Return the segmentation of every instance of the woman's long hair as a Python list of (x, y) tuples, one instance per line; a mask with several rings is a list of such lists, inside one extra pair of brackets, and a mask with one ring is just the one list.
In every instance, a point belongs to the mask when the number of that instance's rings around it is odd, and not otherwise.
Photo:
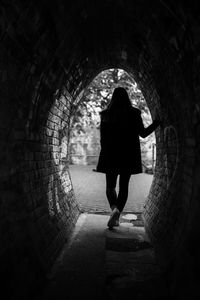
[(104, 111), (106, 112), (109, 117), (109, 121), (119, 122), (126, 118), (128, 113), (131, 110), (132, 106), (132, 105), (127, 92), (125, 88), (121, 87), (117, 87), (114, 91), (110, 102), (107, 107)]

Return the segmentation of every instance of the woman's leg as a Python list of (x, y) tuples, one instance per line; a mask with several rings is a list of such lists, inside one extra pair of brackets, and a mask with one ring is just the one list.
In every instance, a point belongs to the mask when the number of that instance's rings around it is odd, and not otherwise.
[(119, 183), (119, 190), (117, 202), (117, 208), (119, 209), (120, 213), (122, 212), (127, 200), (128, 196), (128, 191), (129, 183), (131, 175), (132, 174), (126, 173), (122, 173), (120, 174)]
[(107, 226), (111, 229), (115, 226), (119, 226), (119, 221), (120, 213), (117, 207), (117, 199), (116, 186), (118, 174), (114, 172), (106, 174), (106, 193), (110, 206), (112, 210)]
[(117, 206), (117, 199), (116, 188), (117, 178), (118, 174), (114, 172), (109, 172), (111, 173), (106, 173), (106, 195), (109, 203), (112, 210)]

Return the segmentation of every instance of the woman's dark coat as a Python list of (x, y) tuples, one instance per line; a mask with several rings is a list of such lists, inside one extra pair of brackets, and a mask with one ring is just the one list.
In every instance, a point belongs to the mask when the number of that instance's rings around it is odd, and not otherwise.
[(105, 110), (101, 112), (100, 137), (101, 149), (96, 171), (104, 173), (115, 172), (119, 174), (123, 172), (133, 174), (142, 173), (141, 153), (139, 137), (140, 135), (143, 139), (150, 134), (156, 129), (159, 124), (159, 121), (154, 121), (151, 125), (146, 128), (144, 128), (143, 122), (141, 117), (141, 113), (139, 109), (131, 107), (125, 118), (121, 119), (121, 121), (113, 121), (109, 116), (109, 111)]

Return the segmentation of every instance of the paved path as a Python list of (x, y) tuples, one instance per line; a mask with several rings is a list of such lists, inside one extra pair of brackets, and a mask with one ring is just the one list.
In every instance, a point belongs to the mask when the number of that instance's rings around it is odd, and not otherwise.
[[(85, 212), (110, 212), (110, 209), (107, 200), (105, 192), (105, 174), (94, 172), (95, 166), (91, 165), (85, 166), (70, 165), (69, 169), (71, 175), (72, 181), (77, 199), (80, 205), (81, 210)], [(130, 182), (129, 189), (129, 196), (125, 207), (124, 212), (132, 212), (139, 213), (143, 211), (143, 207), (151, 185), (153, 177), (153, 175), (146, 174), (142, 173), (143, 174), (132, 175)]]
[(133, 299), (138, 300), (155, 299), (169, 299), (168, 291), (160, 270), (156, 262), (154, 250), (146, 235), (144, 227), (138, 227), (131, 223), (121, 222), (120, 226), (110, 230), (106, 226), (109, 217), (108, 215), (88, 214), (81, 214), (74, 230), (72, 238), (64, 247), (48, 277), (49, 279), (46, 286), (34, 300), (50, 300), (59, 299), (78, 300), (82, 299), (93, 300), (112, 300)]

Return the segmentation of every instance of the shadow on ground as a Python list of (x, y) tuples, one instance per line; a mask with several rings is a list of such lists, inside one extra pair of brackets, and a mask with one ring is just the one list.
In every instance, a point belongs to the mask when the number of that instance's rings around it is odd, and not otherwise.
[(131, 222), (124, 221), (121, 217), (121, 222), (119, 227), (115, 227), (111, 230), (107, 228), (108, 215), (88, 214), (81, 214), (77, 223), (71, 239), (66, 244), (52, 269), (48, 277), (48, 281), (44, 289), (35, 300), (58, 299), (62, 297), (62, 299), (74, 300), (82, 298), (89, 299), (107, 300), (136, 299), (169, 299), (166, 283), (163, 277), (155, 258), (154, 250), (147, 237), (143, 226), (137, 226)]

